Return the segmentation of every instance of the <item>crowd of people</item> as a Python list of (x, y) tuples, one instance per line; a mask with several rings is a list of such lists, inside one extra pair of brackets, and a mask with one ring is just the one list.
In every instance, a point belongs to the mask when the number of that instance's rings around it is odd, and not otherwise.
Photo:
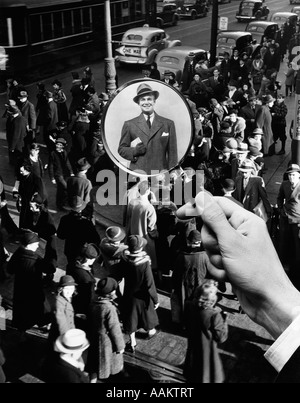
[[(124, 351), (135, 352), (137, 344), (136, 333), (142, 328), (146, 339), (154, 338), (159, 333), (158, 296), (157, 289), (167, 277), (171, 280), (170, 298), (172, 322), (186, 334), (188, 341), (184, 371), (187, 381), (202, 383), (225, 382), (225, 375), (216, 344), (227, 341), (228, 329), (226, 315), (215, 306), (230, 280), (244, 312), (275, 335), (274, 326), (264, 323), (261, 316), (257, 321), (250, 302), (245, 303), (242, 293), (247, 293), (230, 264), (212, 245), (206, 228), (212, 228), (220, 245), (223, 234), (197, 207), (197, 196), (202, 193), (216, 197), (227, 218), (236, 210), (249, 221), (254, 220), (264, 237), (271, 236), (287, 275), (297, 290), (300, 286), (300, 234), (300, 166), (290, 163), (280, 186), (277, 206), (271, 205), (265, 187), (264, 174), (280, 140), (279, 156), (285, 154), (288, 125), (285, 97), (290, 96), (295, 88), (295, 74), (289, 61), (284, 67), (286, 75), (284, 95), (277, 77), (282, 59), (279, 45), (267, 37), (254, 59), (246, 53), (225, 54), (219, 65), (209, 69), (205, 60), (195, 62), (193, 53), (188, 56), (181, 82), (177, 82), (174, 74), (167, 70), (161, 80), (155, 63), (142, 71), (145, 77), (163, 81), (183, 94), (193, 117), (195, 133), (189, 153), (181, 164), (170, 171), (163, 171), (152, 180), (136, 176), (128, 185), (123, 213), (123, 225), (108, 227), (102, 240), (95, 222), (91, 192), (96, 183), (96, 175), (100, 169), (110, 169), (117, 174), (117, 169), (106, 153), (102, 140), (101, 120), (107, 103), (113, 94), (97, 93), (95, 79), (89, 66), (85, 69), (81, 78), (78, 72), (73, 72), (69, 98), (60, 81), (55, 78), (50, 91), (41, 81), (37, 85), (36, 102), (29, 100), (26, 88), (14, 78), (7, 81), (6, 128), (9, 162), (15, 178), (13, 193), (19, 213), (19, 225), (15, 224), (9, 213), (4, 189), (5, 181), (0, 177), (0, 207), (1, 229), (20, 245), (12, 256), (6, 249), (1, 234), (0, 241), (1, 279), (14, 275), (13, 316), (12, 323), (23, 335), (34, 325), (45, 326), (49, 332), (47, 356), (44, 365), (44, 380), (53, 383), (87, 383), (104, 382), (112, 378), (122, 382), (128, 378), (123, 357)], [(58, 262), (57, 238), (64, 241), (65, 271), (59, 282), (51, 311), (44, 314), (45, 282), (52, 282)], [(49, 207), (48, 189), (44, 182), (46, 173), (56, 190), (56, 210), (63, 213), (57, 226)], [(102, 279), (96, 278), (93, 267), (100, 263), (107, 273)], [(272, 248), (270, 252), (280, 273), (280, 263), (274, 258)], [(240, 224), (234, 220), (233, 227), (237, 232)], [(222, 269), (217, 275), (212, 265)]]

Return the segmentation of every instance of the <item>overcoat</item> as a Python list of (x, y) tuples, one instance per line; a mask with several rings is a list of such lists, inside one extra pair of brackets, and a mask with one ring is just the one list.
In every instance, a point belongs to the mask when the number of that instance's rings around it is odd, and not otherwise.
[(148, 330), (152, 329), (159, 324), (157, 313), (153, 306), (158, 302), (158, 297), (151, 268), (151, 262), (149, 256), (143, 251), (135, 256), (130, 254), (128, 251), (124, 251), (120, 264), (120, 272), (122, 272), (125, 282), (123, 298), (120, 306), (123, 320), (124, 329), (127, 334), (131, 334), (141, 328)]
[(34, 251), (27, 250), (22, 246), (15, 251), (8, 264), (7, 271), (11, 274), (15, 275), (14, 281), (13, 304), (13, 325), (20, 330), (26, 330), (30, 328), (34, 325), (40, 323), (43, 317), (44, 311), (44, 303), (45, 297), (43, 287), (43, 276), (42, 274), (45, 268), (43, 260)]
[(188, 344), (184, 367), (184, 374), (189, 381), (199, 383), (221, 383), (225, 380), (223, 365), (218, 350), (218, 343), (224, 343), (228, 336), (228, 326), (217, 309), (213, 308), (204, 309), (197, 306), (194, 301), (187, 301), (185, 311), (185, 320), (187, 331)]
[[(120, 156), (131, 162), (130, 163), (129, 169), (134, 170), (143, 170), (147, 175), (151, 174), (151, 171), (160, 171), (164, 169), (169, 169), (176, 166), (178, 162), (177, 140), (176, 135), (175, 125), (173, 121), (154, 113), (154, 119), (151, 128), (148, 127), (146, 120), (143, 114), (141, 114), (137, 117), (127, 121), (125, 121), (122, 129), (118, 152)], [(133, 155), (135, 147), (130, 144), (138, 138), (146, 146), (147, 150), (145, 154), (137, 157)]]
[(63, 334), (68, 330), (75, 328), (74, 313), (74, 309), (72, 303), (66, 299), (63, 295), (57, 294), (55, 298), (54, 303), (52, 314), (52, 318), (51, 327), (49, 334), (48, 340), (54, 343), (57, 337)]
[(124, 364), (123, 354), (116, 354), (125, 349), (125, 343), (119, 320), (117, 308), (114, 302), (110, 299), (101, 297), (94, 300), (90, 307), (89, 320), (89, 328), (90, 326), (89, 337), (90, 345), (88, 354), (87, 367), (90, 373), (97, 373), (98, 379), (106, 379), (111, 375), (115, 375), (123, 370)]
[(145, 246), (145, 250), (151, 258), (152, 269), (157, 269), (157, 260), (155, 244), (155, 239), (151, 238), (150, 233), (156, 229), (156, 225), (157, 217), (156, 211), (154, 207), (150, 202), (142, 200), (141, 197), (131, 200), (127, 208), (126, 223), (126, 230), (127, 236), (134, 235), (139, 235), (147, 240), (147, 245)]
[(263, 105), (257, 110), (256, 117), (256, 125), (257, 127), (262, 129), (263, 130), (262, 143), (263, 146), (262, 151), (264, 154), (268, 154), (269, 150), (269, 148), (273, 142), (273, 134), (271, 125), (272, 123), (272, 116), (269, 108), (267, 105)]

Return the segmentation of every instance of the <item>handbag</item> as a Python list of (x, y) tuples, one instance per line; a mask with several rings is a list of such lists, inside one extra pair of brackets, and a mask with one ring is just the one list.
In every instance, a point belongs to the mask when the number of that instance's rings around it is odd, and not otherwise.
[(262, 199), (256, 206), (253, 210), (253, 211), (257, 216), (261, 218), (266, 222), (267, 222), (269, 218), (265, 208)]

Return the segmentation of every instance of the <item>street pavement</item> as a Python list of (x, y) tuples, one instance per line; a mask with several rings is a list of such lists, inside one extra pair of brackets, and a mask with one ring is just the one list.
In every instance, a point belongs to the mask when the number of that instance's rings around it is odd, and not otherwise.
[[(239, 303), (234, 298), (230, 284), (226, 282), (226, 291), (218, 303), (219, 308), (228, 311), (229, 336), (227, 341), (219, 346), (227, 383), (268, 383), (273, 381), (275, 374), (274, 370), (263, 357), (264, 353), (273, 342), (271, 336), (261, 327), (252, 322), (247, 316), (239, 311)], [(186, 335), (184, 331), (177, 328), (172, 324), (170, 310), (170, 300), (168, 292), (170, 288), (169, 279), (165, 278), (163, 284), (159, 290), (159, 305), (158, 312), (160, 323), (158, 335), (150, 340), (145, 340), (143, 331), (137, 334), (137, 346), (135, 354), (125, 353), (126, 368), (129, 372), (130, 376), (127, 382), (184, 382), (182, 371), (187, 343)], [(0, 284), (0, 325), (2, 344), (6, 357), (5, 369), (10, 382), (21, 382), (34, 383), (39, 382), (40, 368), (44, 355), (47, 334), (40, 329), (34, 328), (27, 332), (28, 337), (26, 342), (20, 339), (20, 335), (10, 324), (12, 311), (8, 306), (11, 301), (13, 289), (13, 278)], [(264, 176), (267, 192), (271, 203), (275, 205), (280, 184), (290, 158), (290, 138), (287, 139), (287, 154), (266, 158), (266, 164), (267, 170)], [(8, 165), (7, 147), (2, 122), (0, 129), (0, 174), (4, 178), (9, 210), (12, 217), (18, 224), (18, 214), (12, 194), (12, 190), (14, 183), (14, 176), (12, 168)], [(108, 225), (122, 225), (122, 205), (112, 205), (100, 206), (95, 202), (95, 214), (97, 229), (102, 238)], [(59, 256), (58, 265), (53, 284), (46, 289), (48, 303), (50, 304), (56, 284), (65, 271), (66, 261), (63, 254), (63, 242), (58, 239), (57, 243)], [(61, 217), (64, 213), (55, 211), (55, 188), (46, 173), (45, 181), (49, 194), (49, 209), (53, 213), (57, 226)], [(294, 96), (286, 98), (286, 102), (289, 110), (287, 120), (289, 124), (294, 117)], [(98, 279), (106, 274), (101, 266), (97, 264), (95, 272)], [(6, 246), (11, 253), (19, 246), (10, 242), (7, 237)], [(279, 78), (284, 83), (284, 77), (283, 73), (286, 65), (282, 63)], [(1, 116), (5, 100), (4, 95), (0, 96), (0, 110)], [(103, 88), (103, 77), (98, 87)], [(46, 158), (45, 152), (42, 148), (42, 158)], [(97, 66), (93, 66), (97, 79)], [(97, 185), (92, 192), (97, 193)], [(276, 152), (281, 148), (278, 143)]]

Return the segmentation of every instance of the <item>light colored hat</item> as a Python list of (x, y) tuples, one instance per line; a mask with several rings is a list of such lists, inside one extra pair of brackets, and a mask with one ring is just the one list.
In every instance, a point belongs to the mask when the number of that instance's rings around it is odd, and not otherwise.
[(245, 160), (238, 169), (239, 171), (244, 172), (248, 172), (253, 170), (253, 166), (252, 163), (247, 160)]
[(243, 153), (241, 154), (247, 153), (249, 152), (248, 145), (245, 143), (240, 143), (237, 148), (237, 151), (236, 151), (238, 154)]
[(300, 173), (300, 166), (297, 164), (291, 164), (288, 168), (286, 172), (287, 174), (291, 173), (296, 172)]
[(137, 89), (137, 95), (133, 98), (133, 102), (138, 103), (140, 97), (141, 97), (147, 94), (153, 94), (155, 97), (157, 99), (159, 95), (159, 92), (152, 89), (151, 86), (145, 83), (143, 83), (139, 85)]
[(89, 342), (86, 337), (86, 333), (80, 329), (70, 329), (56, 339), (54, 347), (54, 350), (57, 352), (71, 354), (77, 352), (86, 350), (90, 346)]

